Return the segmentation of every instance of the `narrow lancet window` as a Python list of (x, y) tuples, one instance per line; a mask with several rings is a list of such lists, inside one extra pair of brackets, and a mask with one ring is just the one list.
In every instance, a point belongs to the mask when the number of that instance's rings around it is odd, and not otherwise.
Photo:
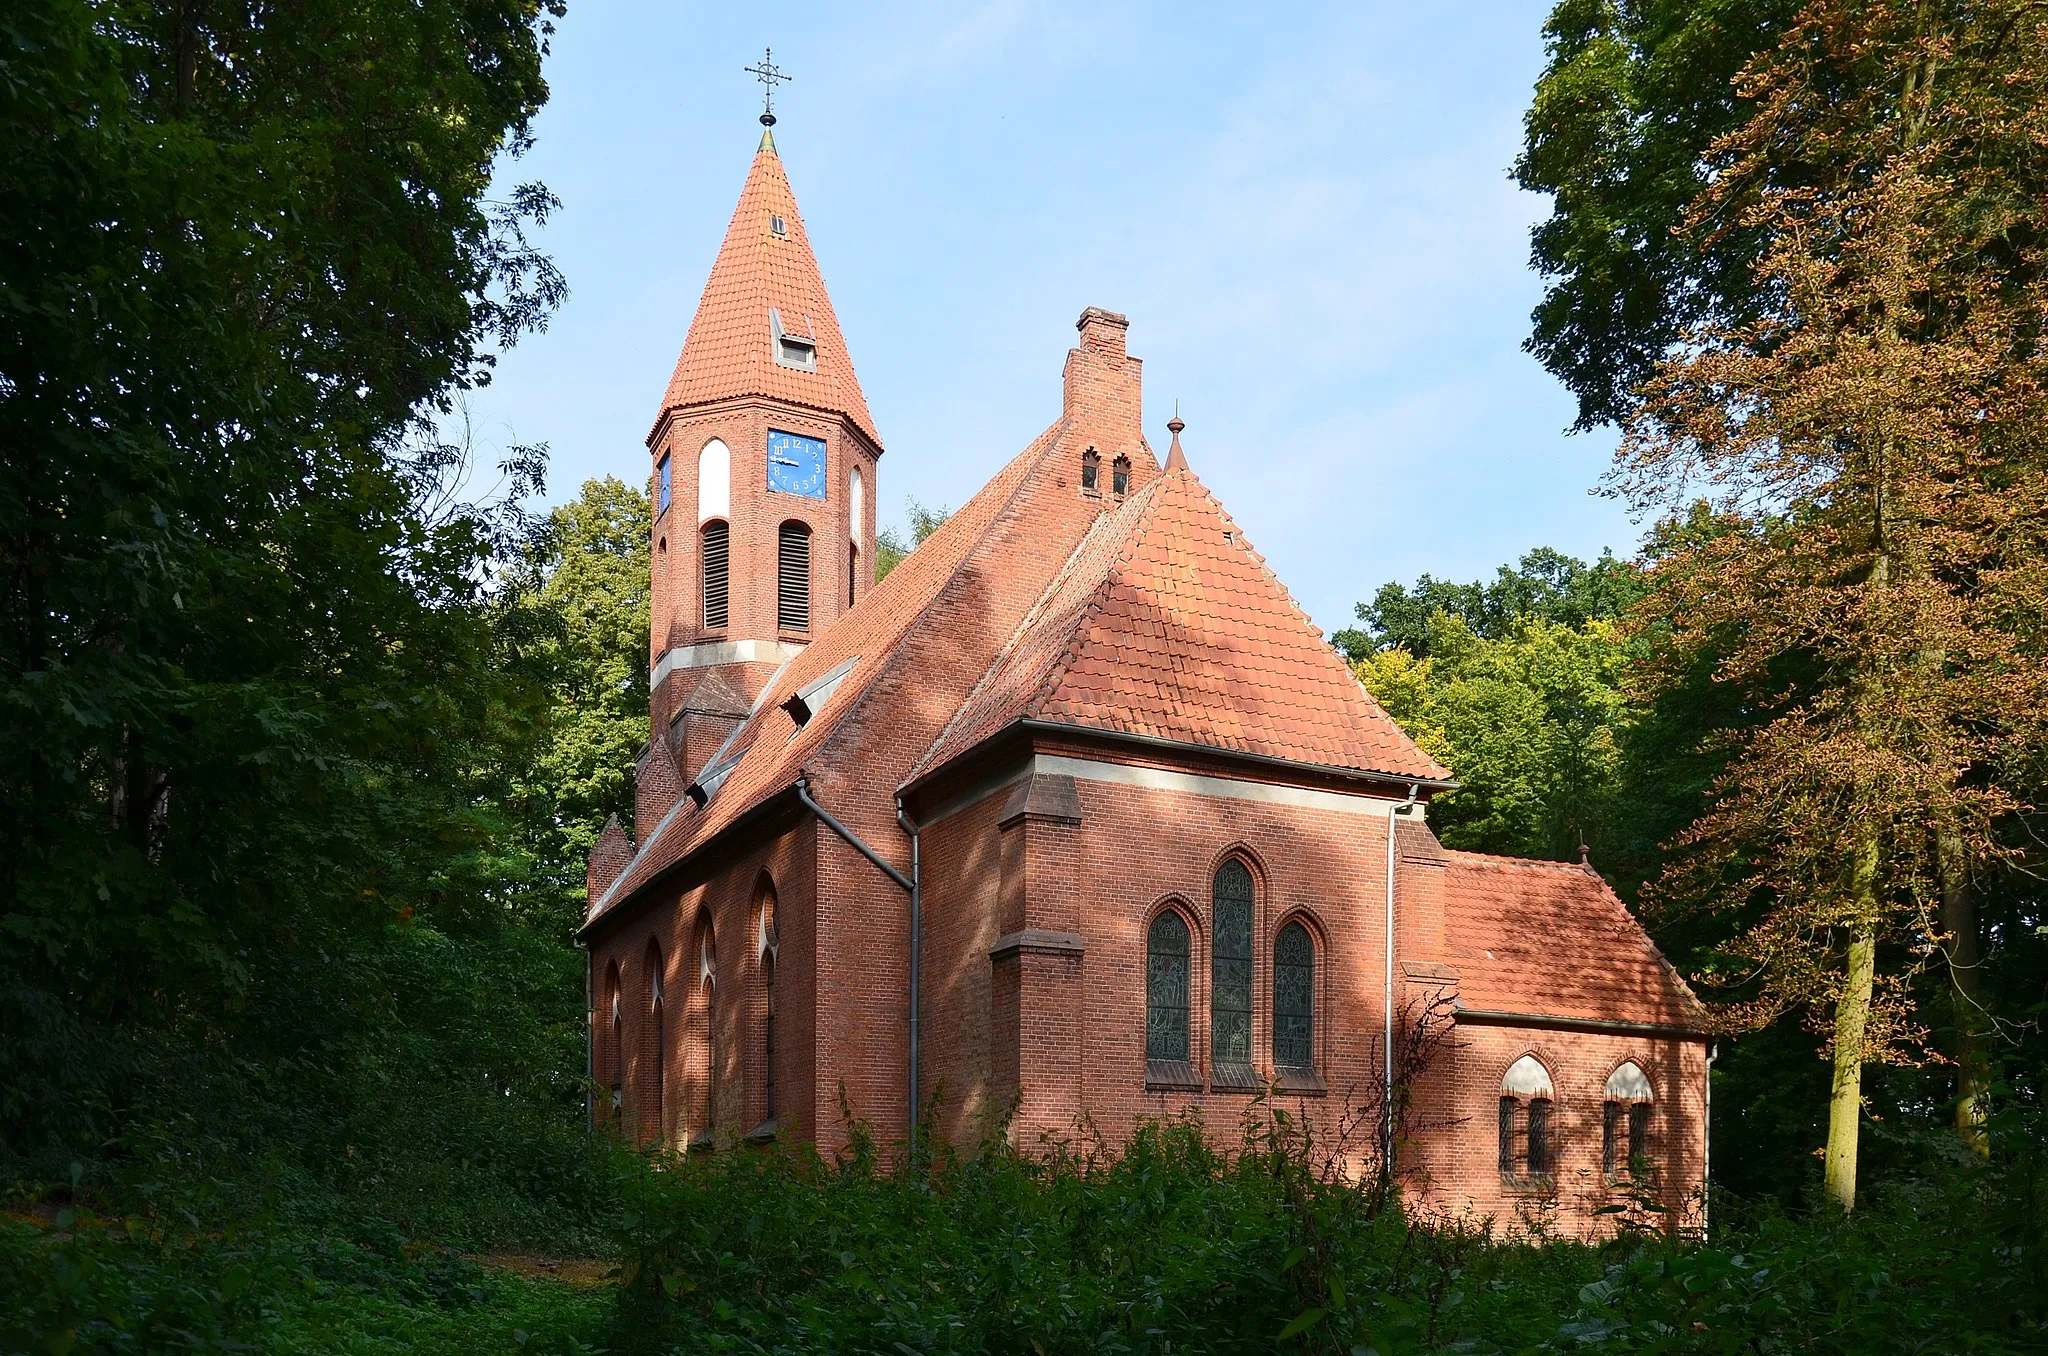
[(1312, 939), (1303, 924), (1295, 920), (1282, 929), (1275, 943), (1273, 963), (1273, 1042), (1274, 1064), (1278, 1070), (1300, 1073), (1313, 1072), (1314, 972), (1314, 952)]
[(714, 519), (704, 524), (701, 533), (703, 624), (707, 630), (724, 629), (728, 623), (730, 540), (728, 523)]
[(1243, 862), (1233, 858), (1223, 864), (1214, 877), (1211, 1018), (1212, 1059), (1218, 1084), (1249, 1087), (1254, 1081), (1251, 1075), (1253, 888), (1251, 874)]
[(1190, 978), (1190, 932), (1184, 919), (1170, 908), (1156, 917), (1148, 932), (1146, 1007), (1146, 1053), (1148, 1062), (1186, 1063), (1190, 1059), (1189, 1006)]

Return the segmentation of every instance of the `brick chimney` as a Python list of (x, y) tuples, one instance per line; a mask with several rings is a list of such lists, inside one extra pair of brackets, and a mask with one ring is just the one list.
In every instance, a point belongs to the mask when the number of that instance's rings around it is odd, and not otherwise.
[(1091, 306), (1082, 312), (1077, 322), (1080, 344), (1068, 352), (1063, 385), (1063, 414), (1066, 440), (1095, 447), (1106, 473), (1118, 456), (1130, 459), (1133, 491), (1158, 473), (1158, 464), (1142, 437), (1142, 361), (1127, 354), (1126, 340), (1129, 322), (1124, 315)]

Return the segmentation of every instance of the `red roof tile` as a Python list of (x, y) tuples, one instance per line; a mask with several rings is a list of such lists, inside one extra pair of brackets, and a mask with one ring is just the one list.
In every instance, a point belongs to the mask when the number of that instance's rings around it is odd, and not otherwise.
[(1042, 720), (1312, 764), (1432, 780), (1449, 777), (1370, 698), (1223, 509), (1183, 462), (1096, 523), (963, 710), (911, 774), (935, 768), (1020, 718)]
[[(880, 444), (784, 169), (770, 139), (764, 136), (714, 264), (663, 401), (662, 413), (678, 406), (748, 395), (771, 396), (846, 416), (877, 449)], [(778, 310), (786, 332), (811, 335), (818, 342), (815, 373), (777, 364), (771, 351), (770, 307)], [(771, 229), (777, 216), (785, 223), (782, 236)]]
[(1696, 1029), (1707, 1027), (1706, 1011), (1626, 907), (1595, 871), (1576, 865), (1448, 851), (1444, 895), (1444, 931), (1452, 962), (1459, 971), (1459, 999), (1473, 1009), (1597, 1020), (1616, 1018)]

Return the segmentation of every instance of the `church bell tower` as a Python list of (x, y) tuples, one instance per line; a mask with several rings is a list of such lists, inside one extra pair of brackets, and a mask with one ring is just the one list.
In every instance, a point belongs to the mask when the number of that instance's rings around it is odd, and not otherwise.
[(673, 766), (651, 770), (643, 758), (640, 780), (673, 785), (650, 806), (643, 790), (641, 815), (664, 812), (735, 729), (777, 669), (862, 597), (873, 582), (875, 465), (883, 452), (777, 150), (769, 111), (754, 159), (647, 441), (652, 467), (651, 732), (648, 757)]

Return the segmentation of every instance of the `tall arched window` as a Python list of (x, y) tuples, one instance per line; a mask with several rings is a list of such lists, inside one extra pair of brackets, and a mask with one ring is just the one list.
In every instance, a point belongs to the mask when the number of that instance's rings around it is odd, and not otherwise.
[(775, 984), (779, 950), (779, 939), (776, 922), (776, 902), (772, 887), (764, 881), (760, 910), (759, 934), (760, 960), (763, 993), (762, 1062), (763, 1121), (771, 1124), (776, 1118), (776, 1023)]
[(1190, 933), (1185, 921), (1176, 910), (1163, 910), (1150, 925), (1147, 941), (1146, 1005), (1146, 1055), (1148, 1062), (1188, 1063), (1190, 1059), (1189, 1003), (1191, 971)]
[(724, 629), (728, 624), (729, 600), (730, 528), (726, 521), (712, 520), (704, 523), (701, 529), (703, 624), (706, 629)]
[(1314, 947), (1308, 930), (1300, 921), (1289, 922), (1276, 938), (1273, 961), (1273, 1059), (1278, 1070), (1307, 1073), (1313, 1071)]
[(782, 523), (778, 535), (778, 625), (782, 630), (801, 631), (809, 630), (811, 617), (811, 532), (807, 525), (797, 520)]
[(859, 574), (859, 549), (857, 545), (848, 545), (847, 603), (850, 608), (857, 599), (857, 585)]
[(616, 1129), (623, 1116), (625, 1071), (623, 1019), (624, 1006), (618, 961), (614, 960), (608, 964), (606, 984), (606, 1012), (604, 1016), (605, 1042), (601, 1050), (601, 1077), (609, 1082), (609, 1120)]
[(1233, 858), (1223, 863), (1213, 882), (1211, 1030), (1213, 1076), (1218, 1085), (1253, 1086), (1256, 1081), (1251, 1072), (1253, 893), (1251, 873), (1242, 861)]
[(695, 934), (695, 983), (691, 985), (690, 1004), (688, 1074), (695, 1087), (689, 1113), (695, 1126), (687, 1144), (692, 1150), (711, 1147), (713, 1116), (716, 1105), (716, 968), (715, 939), (709, 916), (700, 918)]
[(650, 1070), (648, 1081), (648, 1109), (652, 1117), (651, 1133), (653, 1142), (658, 1145), (664, 1142), (666, 1133), (665, 1092), (667, 1051), (662, 957), (657, 943), (650, 939), (645, 960), (649, 975), (649, 1004), (648, 1055)]
[(1624, 1062), (1610, 1076), (1604, 1088), (1603, 1125), (1603, 1170), (1611, 1179), (1646, 1163), (1649, 1150), (1648, 1136), (1652, 1111), (1652, 1092), (1650, 1083), (1641, 1068), (1633, 1062)]
[(1550, 1119), (1554, 1096), (1550, 1073), (1540, 1061), (1526, 1054), (1509, 1067), (1501, 1087), (1499, 1169), (1504, 1178), (1526, 1184), (1533, 1180), (1547, 1179), (1553, 1170)]

